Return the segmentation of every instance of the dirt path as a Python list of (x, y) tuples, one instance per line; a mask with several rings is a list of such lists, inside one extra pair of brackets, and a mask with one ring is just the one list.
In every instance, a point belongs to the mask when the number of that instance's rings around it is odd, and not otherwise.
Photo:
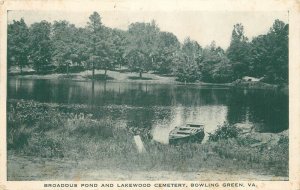
[(208, 181), (212, 180), (216, 181), (221, 180), (288, 180), (288, 177), (278, 177), (262, 174), (258, 174), (254, 172), (248, 171), (236, 173), (235, 171), (226, 172), (224, 171), (209, 171), (205, 170), (196, 172), (161, 171), (152, 170), (146, 171), (137, 171), (133, 168), (131, 171), (118, 169), (99, 168), (95, 169), (94, 164), (88, 162), (84, 163), (80, 162), (80, 164), (76, 161), (52, 159), (21, 157), (13, 155), (8, 157), (8, 180), (16, 181), (23, 180), (72, 180), (76, 181), (87, 180), (113, 180), (117, 181), (122, 180), (148, 180), (155, 181), (159, 180), (170, 181), (184, 180), (195, 181)]

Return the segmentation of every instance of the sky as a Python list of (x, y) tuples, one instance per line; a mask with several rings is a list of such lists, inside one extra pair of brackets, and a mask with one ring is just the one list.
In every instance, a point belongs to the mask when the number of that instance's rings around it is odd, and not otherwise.
[[(151, 20), (155, 20), (161, 31), (171, 32), (177, 36), (178, 40), (182, 42), (187, 36), (196, 41), (203, 47), (208, 45), (213, 41), (215, 41), (217, 45), (225, 49), (229, 46), (232, 32), (234, 24), (239, 23), (243, 23), (245, 34), (250, 40), (254, 37), (258, 35), (267, 33), (275, 20), (278, 19), (288, 23), (288, 13), (279, 11), (253, 12), (247, 12), (219, 11), (217, 12), (207, 11), (137, 11), (139, 10), (129, 11), (120, 10), (114, 11), (108, 11), (94, 10), (99, 13), (105, 26), (126, 30), (130, 23), (139, 22), (151, 22)], [(52, 22), (55, 20), (66, 20), (78, 27), (85, 27), (92, 12), (50, 11), (8, 11), (8, 23), (12, 23), (13, 20), (20, 20), (22, 17), (28, 25), (42, 20), (46, 20)]]

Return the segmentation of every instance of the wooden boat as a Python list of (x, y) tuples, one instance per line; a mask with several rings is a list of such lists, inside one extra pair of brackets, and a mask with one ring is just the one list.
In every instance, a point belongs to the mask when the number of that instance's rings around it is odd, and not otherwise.
[(190, 142), (202, 142), (203, 139), (205, 135), (204, 130), (204, 125), (202, 124), (187, 124), (184, 126), (180, 126), (176, 127), (170, 132), (169, 137), (169, 144), (174, 144)]

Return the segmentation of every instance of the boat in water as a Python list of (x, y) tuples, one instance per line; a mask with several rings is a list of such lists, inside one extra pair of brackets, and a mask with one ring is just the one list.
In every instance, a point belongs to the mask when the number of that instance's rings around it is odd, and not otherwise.
[(175, 127), (170, 133), (169, 136), (169, 144), (187, 143), (191, 142), (190, 143), (196, 142), (201, 143), (205, 135), (204, 130), (204, 124), (185, 124), (187, 125)]

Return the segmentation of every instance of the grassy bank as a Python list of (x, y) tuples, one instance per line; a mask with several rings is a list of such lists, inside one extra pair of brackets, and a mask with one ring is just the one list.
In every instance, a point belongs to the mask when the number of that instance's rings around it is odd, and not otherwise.
[[(133, 82), (144, 83), (152, 83), (175, 84), (184, 84), (207, 85), (230, 86), (230, 83), (210, 83), (202, 82), (186, 83), (177, 81), (175, 76), (171, 75), (163, 75), (155, 73), (150, 71), (146, 73), (143, 73), (142, 78), (139, 77), (138, 73), (128, 71), (125, 69), (121, 70), (107, 71), (107, 76), (104, 75), (105, 71), (100, 69), (96, 69), (95, 72), (94, 80), (99, 81), (105, 81), (128, 82), (135, 83)], [(10, 77), (26, 79), (58, 79), (80, 81), (92, 81), (92, 71), (90, 70), (80, 72), (76, 73), (69, 73), (69, 75), (65, 73), (60, 73), (40, 74), (29, 72), (22, 74), (13, 72), (15, 73), (8, 74)]]
[[(180, 82), (176, 81), (174, 76), (169, 76), (159, 75), (151, 72), (145, 73), (143, 73), (143, 77), (141, 79), (138, 75), (138, 73), (135, 73), (124, 70), (107, 71), (107, 76), (104, 75), (105, 71), (100, 69), (96, 70), (95, 71), (95, 75), (94, 79), (102, 81), (103, 80), (113, 81), (132, 82), (145, 82), (166, 83), (176, 83), (180, 84)], [(88, 70), (76, 73), (69, 73), (69, 75), (65, 73), (58, 73), (42, 74), (38, 74), (30, 72), (27, 74), (22, 74), (22, 75), (14, 73), (15, 74), (8, 74), (11, 76), (19, 78), (38, 79), (68, 79), (80, 81), (85, 81), (92, 80), (92, 71)]]
[[(139, 154), (133, 140), (136, 130), (125, 127), (115, 126), (113, 121), (94, 118), (86, 106), (70, 105), (66, 106), (55, 104), (41, 103), (30, 101), (8, 100), (8, 128), (7, 132), (8, 152), (8, 175), (10, 180), (22, 178), (27, 180), (26, 176), (20, 177), (16, 171), (24, 171), (20, 173), (30, 173), (30, 168), (18, 164), (18, 160), (25, 158), (29, 160), (35, 160), (36, 165), (54, 160), (57, 165), (52, 167), (61, 167), (64, 174), (60, 174), (63, 179), (68, 179), (67, 174), (71, 169), (81, 171), (84, 167), (87, 170), (106, 171), (117, 172), (115, 171), (156, 172), (162, 171), (179, 172), (220, 171), (234, 173), (243, 173), (251, 171), (272, 176), (288, 176), (288, 136), (280, 135), (278, 142), (270, 144), (262, 143), (257, 145), (257, 140), (250, 135), (244, 135), (226, 136), (231, 130), (220, 130), (214, 134), (214, 138), (203, 144), (184, 144), (176, 146), (157, 143), (149, 138), (146, 131), (142, 131), (141, 135), (143, 139), (147, 153)], [(51, 179), (53, 173), (40, 171), (36, 176), (41, 179)]]
[[(107, 76), (104, 75), (105, 71), (100, 69), (95, 71), (94, 80), (99, 81), (108, 81), (125, 82), (152, 83), (175, 84), (183, 84), (206, 85), (214, 85), (230, 87), (234, 88), (249, 89), (277, 90), (278, 90), (288, 95), (288, 85), (283, 85), (269, 84), (261, 82), (250, 82), (239, 79), (231, 83), (208, 83), (199, 81), (192, 83), (186, 83), (177, 81), (175, 76), (165, 75), (161, 75), (151, 72), (144, 73), (142, 78), (139, 77), (137, 73), (127, 71), (126, 69), (121, 70), (109, 71), (107, 72)], [(75, 73), (68, 73), (70, 74), (62, 73), (38, 74), (31, 70), (27, 71), (29, 72), (24, 72), (21, 76), (21, 74), (17, 72), (13, 72), (8, 75), (15, 78), (32, 79), (51, 79), (49, 80), (58, 79), (80, 81), (88, 81), (92, 80), (92, 72), (89, 70), (84, 71)]]

